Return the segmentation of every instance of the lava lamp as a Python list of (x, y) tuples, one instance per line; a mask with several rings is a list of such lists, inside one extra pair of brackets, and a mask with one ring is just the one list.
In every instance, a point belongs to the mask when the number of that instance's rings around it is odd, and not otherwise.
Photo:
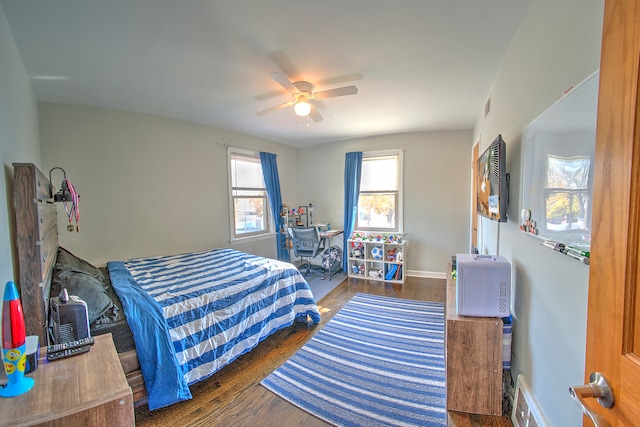
[(34, 379), (24, 376), (27, 362), (26, 347), (26, 331), (23, 313), (21, 304), (15, 282), (9, 281), (5, 287), (3, 304), (2, 323), (2, 334), (3, 356), (4, 368), (7, 374), (8, 382), (4, 387), (0, 388), (0, 397), (15, 397), (28, 391), (34, 386)]

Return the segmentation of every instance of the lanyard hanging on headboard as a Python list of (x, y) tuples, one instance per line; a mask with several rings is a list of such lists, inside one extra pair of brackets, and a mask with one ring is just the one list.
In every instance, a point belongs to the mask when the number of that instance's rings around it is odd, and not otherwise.
[[(74, 186), (69, 180), (65, 178), (63, 182), (63, 188), (65, 184), (69, 191), (71, 196), (71, 201), (69, 202), (65, 200), (63, 203), (69, 220), (69, 224), (67, 226), (67, 230), (71, 232), (75, 231), (79, 233), (79, 222), (80, 218), (79, 201), (79, 196)], [(75, 220), (75, 226), (72, 224)]]

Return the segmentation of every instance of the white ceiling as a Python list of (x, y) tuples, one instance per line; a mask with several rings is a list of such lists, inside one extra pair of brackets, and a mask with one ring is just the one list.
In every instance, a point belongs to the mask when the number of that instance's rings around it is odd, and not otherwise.
[[(298, 147), (364, 136), (418, 131), (472, 129), (487, 100), (490, 87), (517, 30), (529, 8), (531, 0), (177, 0), (0, 0), (38, 101), (86, 105), (165, 116), (239, 131)], [(258, 117), (255, 113), (290, 100), (290, 95), (268, 75), (281, 70), (293, 80), (307, 80), (321, 90), (356, 84), (359, 94), (322, 100), (319, 111), (325, 119), (318, 123), (296, 118), (291, 107)]]

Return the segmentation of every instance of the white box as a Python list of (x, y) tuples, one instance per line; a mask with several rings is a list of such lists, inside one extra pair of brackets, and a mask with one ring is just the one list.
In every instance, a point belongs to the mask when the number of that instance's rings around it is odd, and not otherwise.
[(456, 303), (458, 315), (485, 317), (506, 317), (510, 315), (511, 270), (510, 264), (504, 256), (467, 254), (457, 254), (456, 259), (457, 270), (456, 295)]

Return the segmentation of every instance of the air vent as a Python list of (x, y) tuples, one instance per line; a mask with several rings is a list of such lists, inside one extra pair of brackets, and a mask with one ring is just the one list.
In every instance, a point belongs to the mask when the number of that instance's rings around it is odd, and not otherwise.
[(488, 116), (491, 110), (491, 98), (490, 95), (485, 105), (485, 115), (484, 113), (485, 118)]

